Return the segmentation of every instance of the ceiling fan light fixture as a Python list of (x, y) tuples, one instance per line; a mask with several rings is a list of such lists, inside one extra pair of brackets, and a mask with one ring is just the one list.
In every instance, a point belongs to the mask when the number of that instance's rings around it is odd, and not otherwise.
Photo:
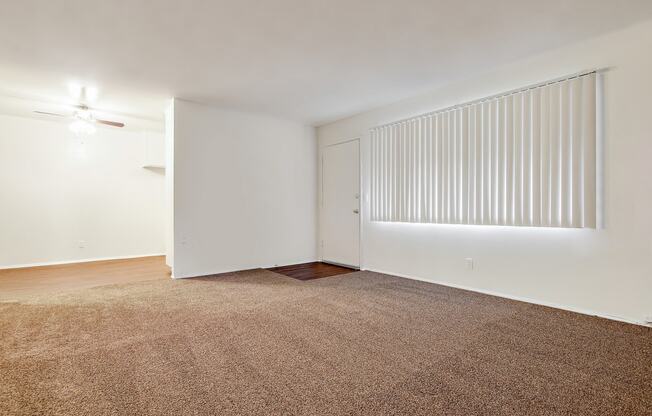
[(87, 109), (82, 109), (75, 112), (75, 117), (80, 120), (85, 121), (89, 123), (93, 123), (94, 119), (93, 115), (91, 111)]
[(96, 127), (90, 122), (86, 121), (82, 119), (78, 119), (70, 123), (69, 127), (70, 131), (77, 135), (93, 135), (96, 131)]
[(34, 113), (45, 115), (67, 118), (73, 120), (70, 124), (68, 129), (77, 135), (90, 135), (95, 133), (97, 124), (118, 128), (122, 128), (126, 125), (122, 122), (103, 119), (98, 119), (95, 117), (94, 110), (87, 105), (88, 100), (93, 101), (97, 96), (98, 91), (96, 87), (88, 87), (77, 84), (69, 84), (70, 93), (79, 103), (75, 105), (67, 105), (73, 109), (72, 114), (62, 114), (45, 111), (34, 110)]

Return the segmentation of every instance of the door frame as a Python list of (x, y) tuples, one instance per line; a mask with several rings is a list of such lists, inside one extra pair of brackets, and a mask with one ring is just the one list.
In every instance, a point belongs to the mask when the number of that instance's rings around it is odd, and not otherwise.
[[(361, 136), (336, 141), (319, 147), (319, 180), (318, 211), (319, 215), (318, 250), (318, 260), (323, 263), (323, 241), (322, 237), (323, 233), (322, 213), (323, 205), (323, 194), (324, 190), (323, 186), (324, 176), (324, 150), (330, 147), (357, 141), (358, 143), (358, 178), (359, 200), (359, 214), (358, 235), (359, 239), (358, 250), (359, 262), (358, 269), (363, 271), (363, 221), (365, 220), (366, 206), (363, 194), (362, 179), (362, 145)], [(342, 265), (346, 267), (352, 267), (348, 265)], [(329, 263), (340, 265), (332, 262), (326, 262)]]

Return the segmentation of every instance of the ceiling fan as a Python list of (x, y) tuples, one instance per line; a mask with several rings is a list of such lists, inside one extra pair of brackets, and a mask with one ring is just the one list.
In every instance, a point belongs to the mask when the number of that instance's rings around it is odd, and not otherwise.
[(76, 110), (71, 114), (63, 114), (37, 110), (34, 110), (34, 113), (51, 116), (67, 118), (71, 119), (72, 121), (69, 126), (70, 130), (77, 134), (92, 134), (96, 131), (95, 124), (101, 124), (113, 127), (121, 128), (125, 126), (125, 124), (121, 122), (100, 119), (96, 118), (93, 112), (93, 109), (86, 104), (86, 87), (81, 87), (79, 94), (79, 104), (71, 106)]

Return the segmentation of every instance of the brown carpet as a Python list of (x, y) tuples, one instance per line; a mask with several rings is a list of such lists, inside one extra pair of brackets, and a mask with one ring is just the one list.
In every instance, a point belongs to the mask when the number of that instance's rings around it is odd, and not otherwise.
[(199, 279), (140, 282), (86, 289), (50, 298), (42, 297), (16, 303), (0, 303), (0, 415), (168, 415), (287, 414), (314, 415), (652, 415), (652, 329), (577, 314), (369, 272), (361, 272), (304, 282), (262, 270)]

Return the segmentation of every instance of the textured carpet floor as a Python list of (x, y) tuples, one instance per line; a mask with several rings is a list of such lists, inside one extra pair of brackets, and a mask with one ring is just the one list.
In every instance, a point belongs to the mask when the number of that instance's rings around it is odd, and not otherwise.
[(400, 414), (419, 415), (652, 415), (652, 329), (640, 327), (380, 274), (362, 272), (304, 282), (261, 270), (201, 279), (154, 281), (92, 288), (50, 298), (42, 297), (16, 303), (0, 303), (0, 415), (130, 415), (325, 414), (348, 415)]

